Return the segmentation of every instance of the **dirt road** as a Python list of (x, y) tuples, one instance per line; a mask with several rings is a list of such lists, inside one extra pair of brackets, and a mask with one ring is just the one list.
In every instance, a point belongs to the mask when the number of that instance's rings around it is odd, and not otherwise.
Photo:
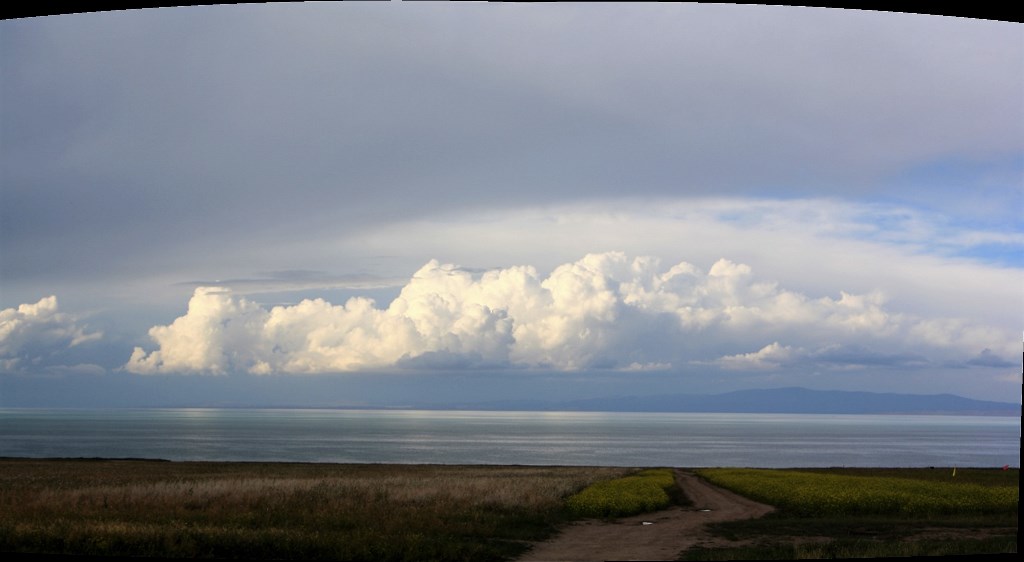
[(708, 534), (704, 528), (706, 523), (760, 517), (772, 511), (772, 507), (752, 501), (707, 483), (688, 472), (676, 470), (676, 480), (694, 505), (686, 507), (673, 507), (666, 510), (611, 521), (589, 520), (574, 523), (551, 540), (535, 545), (533, 549), (520, 558), (521, 562), (632, 560), (676, 560), (683, 550), (698, 544), (711, 546), (722, 542)]

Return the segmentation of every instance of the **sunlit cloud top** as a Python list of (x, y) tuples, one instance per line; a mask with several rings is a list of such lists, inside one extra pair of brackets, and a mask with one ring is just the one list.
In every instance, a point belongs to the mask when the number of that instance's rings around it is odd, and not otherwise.
[[(921, 318), (888, 310), (881, 295), (849, 294), (812, 298), (757, 278), (749, 266), (721, 259), (705, 272), (684, 261), (664, 268), (655, 257), (630, 258), (621, 253), (591, 254), (542, 276), (530, 265), (492, 270), (477, 275), (433, 260), (417, 271), (387, 308), (378, 308), (372, 300), (356, 297), (339, 306), (319, 299), (267, 309), (222, 289), (196, 288), (185, 314), (166, 326), (154, 326), (149, 335), (160, 348), (149, 353), (137, 347), (125, 368), (138, 373), (316, 373), (402, 367), (460, 368), (518, 366), (573, 370), (588, 368), (630, 370), (652, 364), (665, 368), (688, 363), (717, 363), (729, 368), (780, 366), (803, 360), (845, 368), (879, 364), (923, 367), (944, 361), (963, 365), (985, 358), (979, 365), (1008, 366), (1007, 358), (1017, 351), (1015, 333), (952, 318)], [(796, 349), (774, 342), (756, 352), (715, 357), (724, 350), (748, 349), (774, 337), (799, 345)]]

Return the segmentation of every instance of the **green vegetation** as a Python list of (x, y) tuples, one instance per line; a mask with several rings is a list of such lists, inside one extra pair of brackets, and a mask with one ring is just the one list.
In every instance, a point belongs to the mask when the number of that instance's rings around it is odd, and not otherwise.
[(620, 477), (633, 471), (615, 468), (296, 464), (288, 463), (193, 463), (134, 461), (73, 461), (13, 459), (0, 461), (0, 552), (191, 558), (250, 558), (360, 560), (471, 560), (511, 558), (523, 552), (531, 541), (544, 539), (569, 518), (564, 499), (598, 480)]
[(715, 524), (712, 531), (743, 546), (721, 549), (692, 549), (683, 554), (685, 560), (840, 558), (898, 556), (935, 556), (1016, 552), (1019, 491), (1019, 470), (961, 469), (954, 476), (951, 468), (935, 469), (820, 469), (798, 470), (700, 469), (696, 473), (713, 483), (780, 509), (761, 519)]
[(674, 503), (680, 503), (681, 494), (671, 469), (664, 468), (646, 470), (636, 474), (613, 480), (597, 482), (569, 498), (566, 504), (572, 514), (579, 517), (620, 517), (663, 509)]
[(699, 471), (700, 475), (711, 482), (751, 498), (777, 507), (793, 515), (812, 517), (835, 515), (898, 515), (922, 517), (933, 517), (937, 515), (1017, 513), (1018, 505), (1018, 485), (988, 485), (971, 482), (969, 476), (962, 474), (959, 478), (950, 476), (946, 481), (905, 477), (871, 476), (814, 472), (741, 469), (714, 469)]

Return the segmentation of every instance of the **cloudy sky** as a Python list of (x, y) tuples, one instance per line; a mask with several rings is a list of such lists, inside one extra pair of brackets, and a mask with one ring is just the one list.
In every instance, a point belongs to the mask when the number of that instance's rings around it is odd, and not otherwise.
[(323, 405), (442, 403), (522, 398), (554, 399), (789, 386), (964, 396), (1020, 402), (1024, 285), (1024, 34), (1020, 24), (938, 16), (808, 8), (672, 4), (311, 4), (165, 8), (0, 21), (0, 406)]

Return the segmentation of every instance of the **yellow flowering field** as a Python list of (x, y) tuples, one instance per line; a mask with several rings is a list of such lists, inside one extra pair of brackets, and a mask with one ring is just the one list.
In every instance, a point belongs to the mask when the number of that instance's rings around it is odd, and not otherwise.
[(672, 504), (671, 490), (675, 485), (673, 471), (667, 468), (646, 470), (621, 478), (596, 482), (567, 499), (566, 505), (572, 514), (579, 517), (614, 517), (631, 515), (665, 508)]
[(833, 515), (892, 515), (925, 517), (940, 515), (1017, 513), (1019, 501), (1019, 485), (984, 485), (951, 477), (946, 481), (885, 476), (855, 475), (767, 469), (721, 469), (698, 469), (699, 475), (711, 482), (740, 494), (777, 507), (795, 515), (811, 517)]

